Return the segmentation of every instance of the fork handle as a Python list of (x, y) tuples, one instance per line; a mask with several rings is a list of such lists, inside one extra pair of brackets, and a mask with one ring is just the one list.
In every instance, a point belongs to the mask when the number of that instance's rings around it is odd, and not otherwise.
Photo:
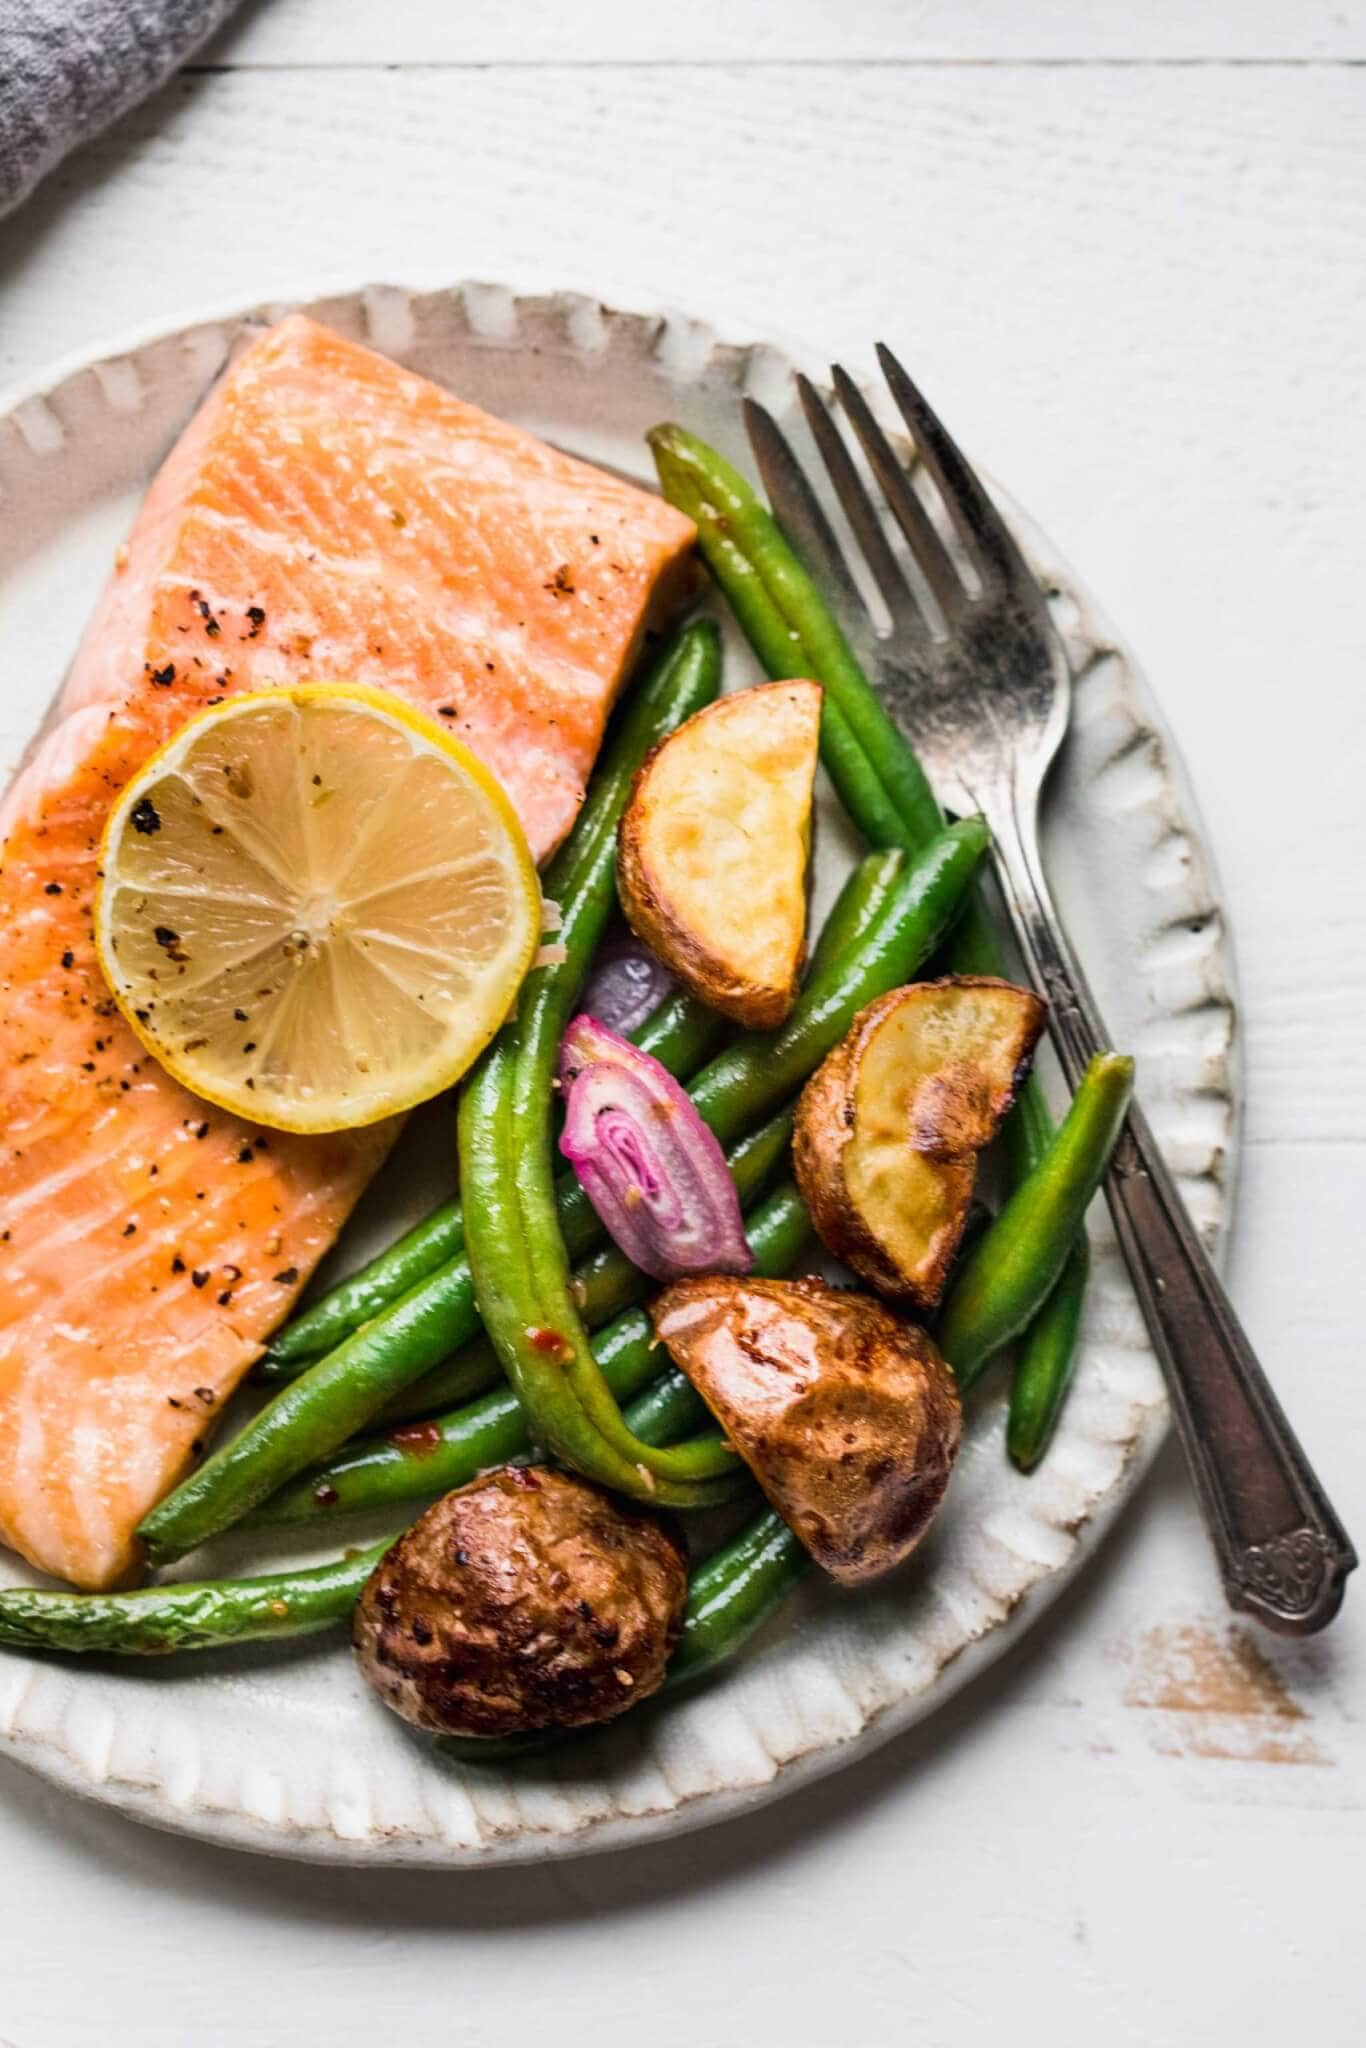
[[(1337, 1612), (1356, 1554), (1271, 1388), (1192, 1223), (1142, 1110), (1132, 1105), (1104, 1186), (1120, 1246), (1165, 1378), (1179, 1433), (1230, 1604), (1284, 1634), (1307, 1635), (1325, 1626)], [(1011, 802), (997, 818), (987, 806), (1002, 889), (1031, 979), (1049, 1003), (1050, 1031), (1070, 1087), (1074, 1088), (1091, 1056), (1110, 1045), (1100, 1011), (1062, 931), (1031, 830), (1027, 841)]]

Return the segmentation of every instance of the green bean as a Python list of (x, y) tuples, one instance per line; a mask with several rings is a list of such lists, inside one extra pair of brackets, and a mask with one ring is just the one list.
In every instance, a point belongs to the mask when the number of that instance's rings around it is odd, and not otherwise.
[(677, 1078), (685, 1080), (715, 1051), (730, 1029), (727, 1020), (694, 996), (680, 989), (667, 996), (630, 1037), (635, 1045), (665, 1066)]
[[(1020, 1335), (1012, 1376), (1007, 1441), (1008, 1454), (1021, 1470), (1031, 1470), (1043, 1455), (1052, 1436), (1072, 1375), (1090, 1267), (1089, 1246), (1082, 1228), (1052, 1292)], [(1009, 1117), (1004, 1134), (1008, 1189), (1019, 1187), (1045, 1155), (1055, 1127), (1038, 1079), (1030, 1074)], [(968, 905), (950, 940), (947, 964), (951, 972), (966, 974), (1005, 974), (1004, 951), (979, 897)], [(1016, 1455), (1019, 1446), (1028, 1447), (1028, 1456)]]
[[(259, 1415), (145, 1517), (139, 1532), (151, 1562), (176, 1559), (231, 1525), (298, 1472), (324, 1459), (378, 1413), (397, 1392), (476, 1333), (477, 1313), (469, 1263), (462, 1258), (430, 1275), (384, 1313), (283, 1389)], [(585, 972), (614, 896), (616, 828), (637, 768), (655, 742), (716, 696), (720, 680), (719, 640), (714, 627), (704, 622), (684, 630), (615, 720), (603, 765), (595, 777), (575, 827), (548, 872), (545, 887), (562, 906), (558, 940), (563, 959), (530, 971), (522, 993)], [(596, 1217), (581, 1189), (573, 1188), (560, 1208), (557, 1229), (571, 1249), (583, 1249), (600, 1235)]]
[(685, 1375), (674, 1368), (663, 1374), (635, 1398), (623, 1411), (623, 1418), (628, 1429), (645, 1443), (664, 1445), (677, 1441), (706, 1422), (709, 1410)]
[(461, 1345), (453, 1354), (398, 1391), (372, 1418), (382, 1425), (397, 1424), (458, 1406), (503, 1383), (502, 1367), (488, 1338), (482, 1334)]
[[(575, 1469), (639, 1498), (680, 1507), (699, 1506), (713, 1472), (701, 1445), (659, 1448), (631, 1435), (596, 1363), (570, 1292), (568, 1260), (555, 1217), (550, 1162), (547, 1078), (575, 987), (568, 975), (562, 982), (529, 984), (515, 1016), (463, 1086), (459, 1115), (460, 1169), (467, 1207), (467, 1246), (485, 1324), (538, 1440)], [(946, 928), (987, 846), (986, 830), (979, 819), (946, 829), (903, 873), (856, 955), (807, 985), (786, 1024), (776, 1034), (746, 1034), (702, 1071), (688, 1090), (695, 1105), (723, 1142), (775, 1101), (790, 1096), (841, 1036), (862, 1004), (914, 971)]]
[(1028, 1323), (1043, 1305), (1064, 1268), (1119, 1135), (1133, 1086), (1133, 1060), (1114, 1053), (1093, 1058), (1082, 1078), (1068, 1112), (1040, 1162), (1010, 1196), (1003, 1209), (955, 1273), (938, 1324), (938, 1343), (964, 1390), (974, 1382), (988, 1361)]
[[(283, 1386), (367, 1322), (382, 1314), (427, 1276), (458, 1256), (463, 1246), (463, 1216), (458, 1198), (443, 1203), (354, 1275), (339, 1283), (275, 1335), (252, 1377), (262, 1385)], [(680, 989), (668, 995), (632, 1035), (633, 1042), (664, 1065), (674, 1077), (686, 1080), (715, 1050), (730, 1028), (724, 1018), (692, 995)], [(585, 1233), (570, 1245), (577, 1251), (593, 1240), (596, 1221), (571, 1174), (556, 1184), (562, 1224), (572, 1236), (578, 1227)], [(890, 869), (864, 877), (875, 893), (860, 907), (857, 869), (843, 892), (852, 899), (845, 943), (854, 944), (885, 891)], [(455, 1394), (453, 1377), (438, 1398), (455, 1399), (492, 1383), (502, 1374), (481, 1364)]]
[[(15, 1588), (0, 1592), (0, 1646), (24, 1652), (92, 1653), (145, 1656), (201, 1651), (250, 1641), (293, 1638), (347, 1622), (364, 1585), (394, 1539), (390, 1538), (327, 1564), (248, 1579), (162, 1585), (127, 1592), (92, 1594)], [(667, 1689), (699, 1676), (735, 1651), (773, 1612), (809, 1567), (806, 1553), (774, 1512), (765, 1511), (693, 1573), (682, 1639), (668, 1670)], [(447, 1752), (483, 1762), (524, 1751), (527, 1744), (442, 1743)]]
[[(257, 1418), (145, 1519), (140, 1533), (154, 1562), (169, 1561), (230, 1526), (300, 1472), (319, 1463), (379, 1415), (406, 1388), (475, 1337), (479, 1319), (469, 1261), (463, 1257), (426, 1280), (284, 1389)], [(754, 1116), (794, 1092), (860, 1006), (910, 972), (918, 951), (929, 950), (986, 843), (982, 827), (958, 827), (939, 858), (928, 856), (914, 886), (908, 874), (861, 944), (858, 955), (808, 986), (796, 1008), (809, 1010), (819, 1031), (804, 1061), (794, 1057), (785, 1026), (790, 1085), (753, 1096)], [(570, 1253), (580, 1252), (602, 1232), (583, 1191), (576, 1186), (558, 1202), (559, 1228)], [(755, 1036), (747, 1060), (722, 1069), (732, 1085), (722, 1104), (735, 1112), (722, 1142), (746, 1119), (743, 1092), (747, 1075), (767, 1076), (769, 1040)], [(446, 1398), (465, 1399), (485, 1384), (489, 1353), (464, 1359), (464, 1381)], [(700, 1462), (717, 1462), (704, 1450)]]
[[(405, 1503), (463, 1486), (485, 1469), (525, 1455), (533, 1447), (525, 1418), (515, 1393), (505, 1384), (475, 1401), (406, 1428), (348, 1446), (329, 1465), (299, 1477), (256, 1511), (251, 1521), (267, 1525), (308, 1523)], [(626, 1400), (646, 1386), (659, 1371), (660, 1353), (648, 1314), (634, 1307), (600, 1330), (593, 1339), (594, 1354), (616, 1398)], [(810, 1240), (809, 1218), (796, 1188), (787, 1182), (748, 1214), (746, 1227), (759, 1273), (775, 1277), (789, 1270)], [(675, 1441), (711, 1420), (697, 1396), (678, 1429), (656, 1440)]]
[(334, 1348), (350, 1334), (459, 1252), (463, 1244), (463, 1217), (458, 1197), (445, 1201), (399, 1239), (298, 1314), (272, 1337), (265, 1355), (256, 1368), (254, 1378), (266, 1384), (278, 1384), (295, 1375), (301, 1366)]
[(122, 1592), (90, 1594), (17, 1588), (0, 1592), (0, 1645), (20, 1650), (152, 1656), (209, 1649), (248, 1641), (301, 1636), (346, 1620), (366, 1581), (394, 1538), (321, 1566), (249, 1579), (160, 1585)]
[(899, 849), (892, 848), (867, 855), (850, 873), (827, 917), (808, 962), (807, 981), (819, 976), (856, 948), (881, 911), (906, 863)]
[(1076, 1238), (1057, 1284), (1027, 1329), (1012, 1376), (1006, 1438), (1009, 1459), (1023, 1472), (1032, 1471), (1047, 1451), (1071, 1381), (1091, 1259), (1085, 1230)]
[[(336, 1285), (277, 1332), (252, 1377), (265, 1385), (283, 1385), (397, 1300), (428, 1275), (458, 1256), (463, 1246), (463, 1214), (455, 1196), (441, 1204), (403, 1236), (351, 1276)], [(686, 1078), (712, 1054), (728, 1029), (725, 1019), (688, 993), (679, 990), (666, 997), (632, 1036), (634, 1042), (662, 1062), (675, 1077)], [(573, 1182), (566, 1177), (562, 1187), (566, 1198), (572, 1194)]]
[(625, 1489), (678, 1507), (712, 1504), (717, 1474), (705, 1456), (700, 1462), (685, 1448), (652, 1453), (669, 1468), (658, 1476), (609, 1453), (571, 1375), (575, 1366), (596, 1376), (604, 1406), (615, 1403), (591, 1350), (573, 1299), (568, 1265), (554, 1217), (548, 1120), (548, 1067), (564, 1025), (563, 996), (549, 989), (485, 1055), (462, 1091), (459, 1118), (461, 1180), (471, 1221), (467, 1244), (483, 1320), (536, 1439), (575, 1469), (606, 1484), (620, 1484), (623, 1471), (630, 1479)]
[[(381, 1420), (392, 1421), (426, 1415), (470, 1398), (501, 1382), (503, 1373), (488, 1338), (477, 1334), (400, 1390), (377, 1411)], [(574, 1270), (574, 1289), (588, 1328), (596, 1328), (642, 1294), (646, 1284), (643, 1277), (614, 1246), (598, 1246)], [(477, 1324), (477, 1309), (469, 1305), (469, 1326)]]
[(139, 1530), (150, 1564), (163, 1564), (184, 1555), (232, 1525), (297, 1472), (321, 1460), (374, 1418), (400, 1389), (468, 1339), (478, 1327), (473, 1282), (464, 1258), (421, 1282), (380, 1318), (365, 1326), (275, 1394), (263, 1409), (144, 1518)]
[[(647, 434), (664, 495), (697, 523), (700, 547), (766, 667), (777, 678), (805, 671), (821, 682), (836, 717), (832, 753), (838, 761), (852, 740), (861, 752), (857, 773), (871, 769), (904, 828), (922, 845), (943, 824), (939, 807), (918, 759), (868, 683), (842, 631), (767, 507), (737, 471), (697, 438), (678, 426), (661, 426)], [(870, 785), (863, 802), (873, 804), (876, 794)]]
[(683, 1635), (667, 1674), (668, 1689), (698, 1678), (734, 1655), (756, 1629), (765, 1623), (812, 1567), (809, 1554), (781, 1517), (772, 1509), (762, 1512), (729, 1543), (717, 1551), (692, 1575)]
[[(696, 520), (702, 552), (769, 674), (778, 679), (799, 670), (821, 680), (827, 691), (821, 755), (849, 814), (871, 845), (915, 849), (940, 822), (940, 810), (912, 747), (884, 710), (814, 584), (758, 495), (725, 460), (683, 429), (664, 427), (650, 436), (664, 495)], [(1069, 1343), (1076, 1341), (1090, 1260), (1084, 1245), (1068, 1260), (1056, 1289), (1020, 1342), (1015, 1375), (1021, 1414), (1016, 1434), (1046, 1446), (1071, 1377)], [(946, 964), (950, 973), (1006, 975), (1007, 963), (998, 935), (979, 897), (965, 907), (953, 934)], [(1008, 1132), (1009, 1185), (1016, 1186), (1041, 1158), (1054, 1128), (1039, 1084), (1032, 1076), (1026, 1083)]]
[[(454, 1406), (499, 1383), (504, 1377), (496, 1353), (486, 1337), (479, 1337), (402, 1390), (382, 1411), (385, 1420), (429, 1415)], [(586, 1328), (595, 1329), (620, 1310), (643, 1298), (651, 1284), (613, 1244), (599, 1249), (574, 1271), (573, 1288)], [(786, 1153), (791, 1137), (792, 1113), (784, 1110), (729, 1148), (726, 1161), (743, 1207), (751, 1204)]]

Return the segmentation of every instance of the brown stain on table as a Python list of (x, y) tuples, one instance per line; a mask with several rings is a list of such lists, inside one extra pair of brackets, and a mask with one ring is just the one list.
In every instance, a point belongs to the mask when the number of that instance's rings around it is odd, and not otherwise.
[(1314, 1739), (1309, 1711), (1291, 1695), (1285, 1678), (1246, 1630), (1231, 1626), (1222, 1629), (1195, 1623), (1152, 1628), (1122, 1653), (1135, 1669), (1123, 1697), (1127, 1707), (1162, 1716), (1152, 1730), (1154, 1746), (1161, 1754), (1272, 1764), (1327, 1765), (1333, 1762)]

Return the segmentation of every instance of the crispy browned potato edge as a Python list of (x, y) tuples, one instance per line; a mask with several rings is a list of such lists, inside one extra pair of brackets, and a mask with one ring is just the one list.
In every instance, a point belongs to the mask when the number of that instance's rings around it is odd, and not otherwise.
[[(806, 1085), (798, 1104), (793, 1141), (794, 1172), (818, 1235), (827, 1249), (882, 1294), (925, 1313), (937, 1305), (969, 1214), (980, 1149), (995, 1135), (1027, 1076), (1046, 1010), (1034, 993), (992, 976), (949, 977), (895, 989), (865, 1008)], [(881, 1028), (904, 1004), (955, 989), (998, 990), (1010, 997), (1017, 1014), (1017, 1034), (1005, 1074), (988, 1088), (953, 1061), (921, 1084), (908, 1108), (905, 1137), (908, 1153), (920, 1154), (923, 1181), (936, 1195), (939, 1215), (926, 1223), (923, 1250), (913, 1265), (900, 1261), (871, 1225), (850, 1185), (846, 1156), (858, 1128), (857, 1091), (860, 1066)]]
[(923, 1538), (944, 1497), (961, 1437), (961, 1408), (954, 1378), (928, 1335), (866, 1295), (830, 1287), (819, 1279), (784, 1281), (708, 1276), (671, 1284), (654, 1304), (655, 1329), (681, 1370), (690, 1378), (774, 1506), (823, 1569), (842, 1584), (862, 1583), (900, 1564)]

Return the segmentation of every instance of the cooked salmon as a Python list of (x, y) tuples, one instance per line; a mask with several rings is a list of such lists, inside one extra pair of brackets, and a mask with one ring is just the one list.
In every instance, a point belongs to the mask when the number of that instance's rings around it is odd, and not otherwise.
[(136, 1524), (204, 1448), (222, 1406), (327, 1249), (394, 1135), (393, 1125), (316, 1139), (266, 1132), (211, 1109), (170, 1081), (123, 1025), (98, 974), (90, 929), (100, 835), (113, 794), (183, 719), (228, 692), (321, 677), (395, 690), (454, 730), (503, 781), (539, 859), (561, 842), (578, 808), (614, 694), (652, 616), (675, 602), (687, 573), (692, 526), (655, 497), (553, 450), (388, 361), (296, 315), (253, 342), (216, 387), (155, 479), (80, 648), (52, 723), (0, 810), (0, 1089), (0, 1538), (44, 1570), (84, 1588), (113, 1586), (137, 1571)]

